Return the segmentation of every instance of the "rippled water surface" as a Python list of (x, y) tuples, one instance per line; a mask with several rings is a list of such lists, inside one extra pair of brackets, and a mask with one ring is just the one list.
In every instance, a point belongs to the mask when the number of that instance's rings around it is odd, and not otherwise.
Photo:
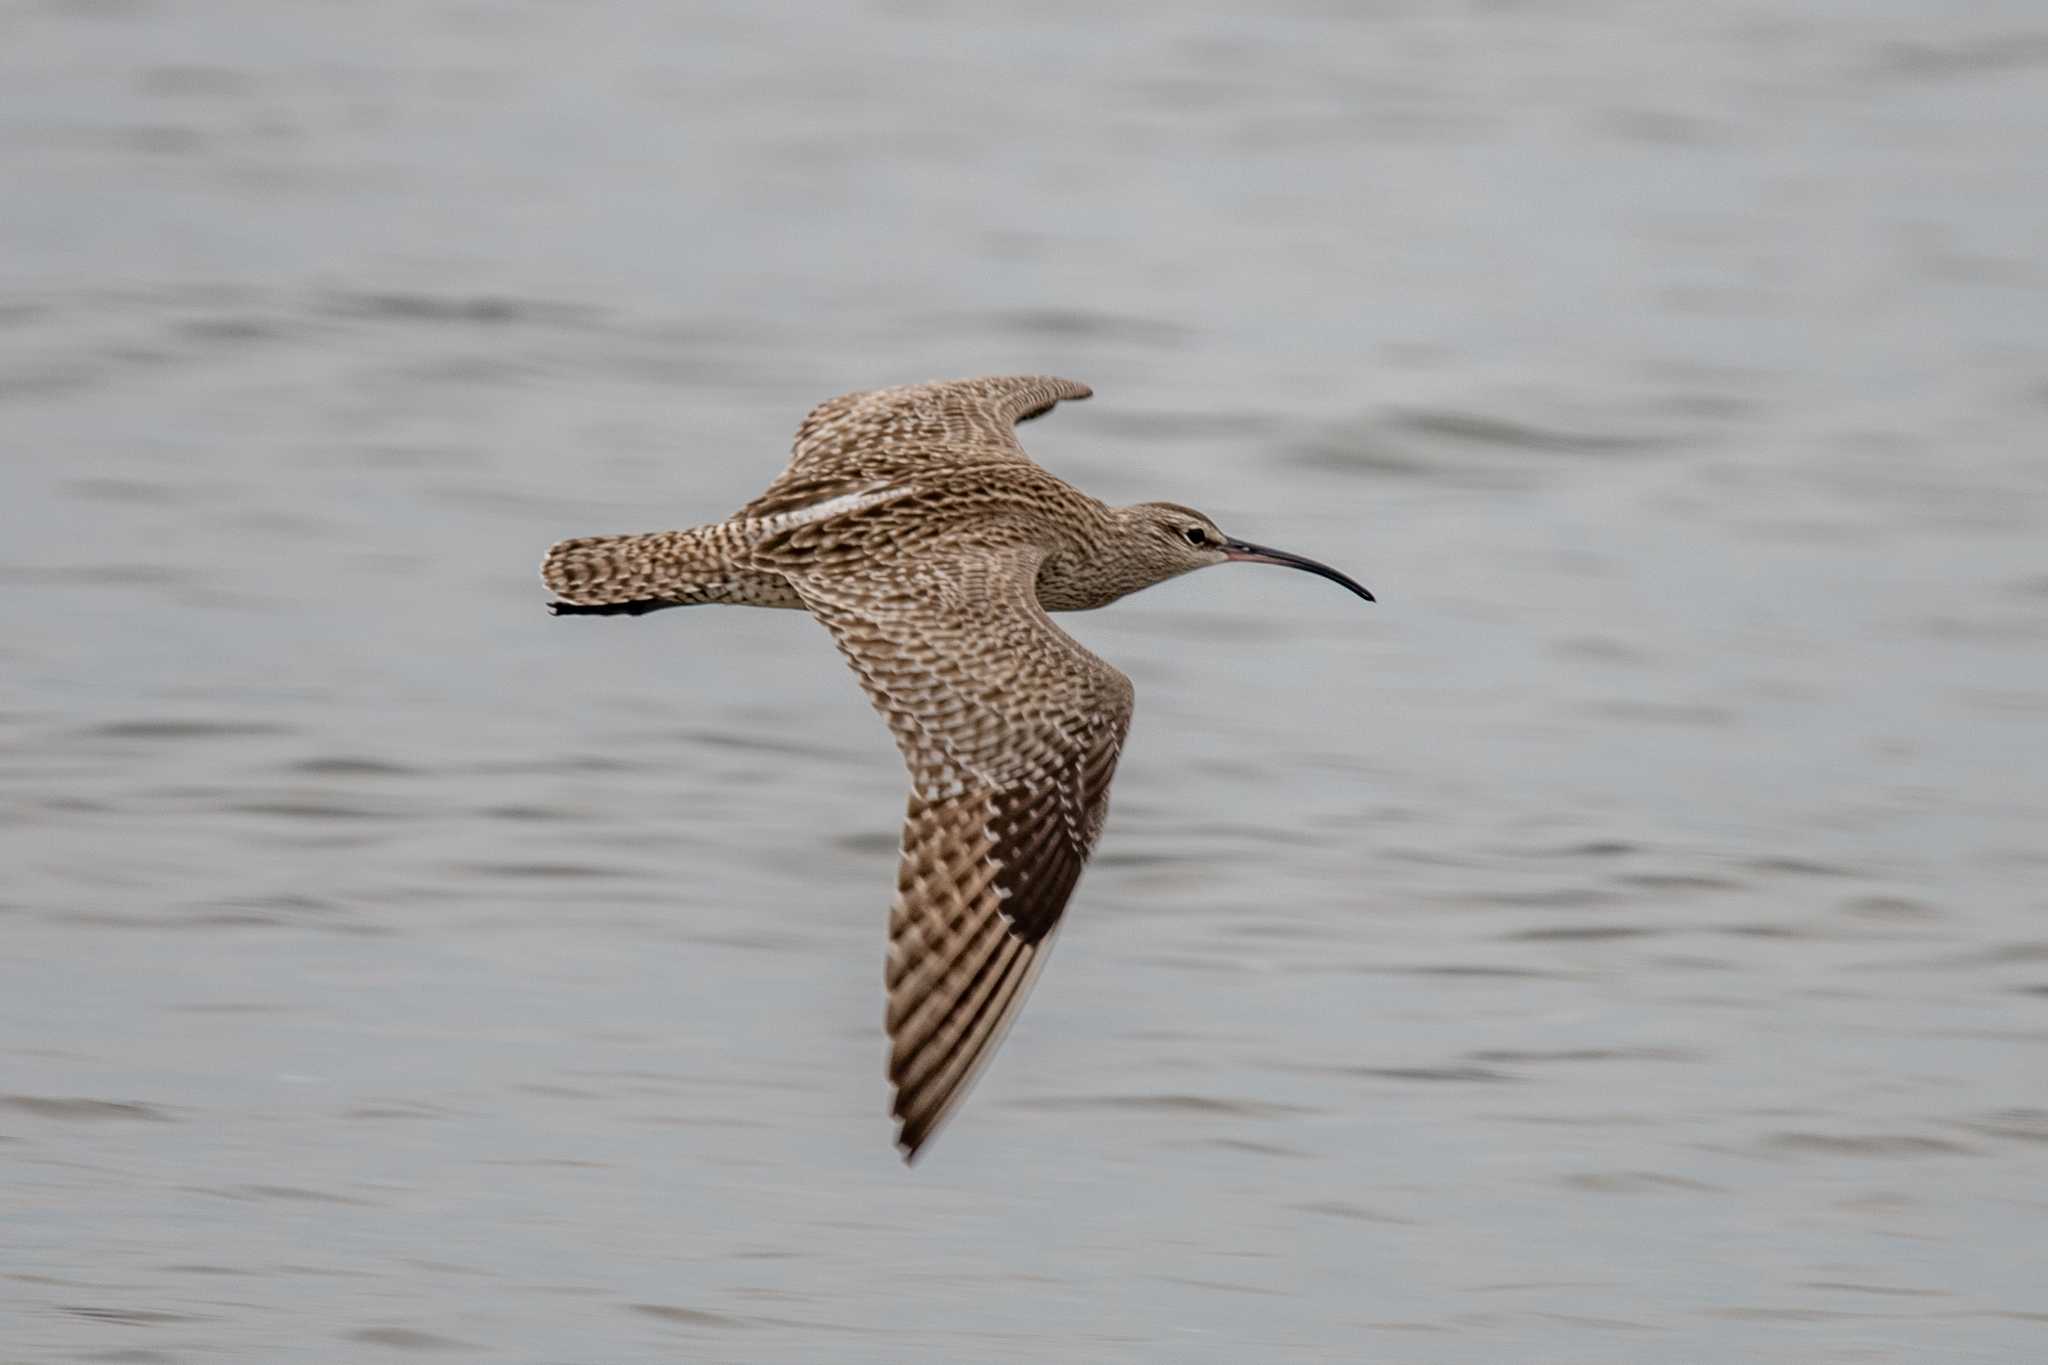
[[(0, 7), (0, 1357), (12, 1360), (1474, 1361), (2037, 1360), (2048, 1354), (2048, 777), (2048, 25), (2036, 3), (1142, 7), (172, 4), (54, 0)], [(1181, 580), (1068, 625), (1136, 679), (1140, 705), (1107, 836), (1033, 1002), (975, 1097), (915, 1171), (888, 1147), (878, 975), (902, 781), (893, 749), (820, 629), (798, 614), (705, 609), (634, 620), (549, 620), (532, 565), (555, 537), (712, 519), (766, 483), (804, 409), (836, 391), (930, 376), (1025, 369), (1075, 375), (1100, 395), (1026, 430), (1038, 458), (1102, 497), (1193, 502), (1240, 535), (1330, 559), (1380, 592), (1376, 609), (1306, 576), (1239, 568)]]

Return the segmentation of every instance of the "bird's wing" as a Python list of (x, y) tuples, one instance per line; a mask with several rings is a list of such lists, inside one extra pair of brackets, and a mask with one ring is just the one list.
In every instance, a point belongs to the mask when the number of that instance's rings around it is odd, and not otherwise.
[(1033, 590), (1040, 551), (1017, 547), (958, 551), (888, 576), (796, 578), (796, 588), (832, 633), (903, 752), (912, 779), (896, 893), (890, 914), (887, 1016), (899, 1146), (909, 1160), (965, 1094), (1024, 1000), (1106, 816), (1108, 789), (1132, 713), (1131, 682), (1052, 624)]
[(737, 514), (744, 517), (765, 517), (889, 483), (914, 472), (940, 453), (951, 463), (1029, 461), (1014, 432), (1015, 424), (1045, 414), (1061, 401), (1087, 399), (1092, 390), (1078, 382), (1046, 376), (1001, 376), (926, 383), (847, 394), (827, 401), (810, 412), (799, 429), (788, 466), (766, 491)]

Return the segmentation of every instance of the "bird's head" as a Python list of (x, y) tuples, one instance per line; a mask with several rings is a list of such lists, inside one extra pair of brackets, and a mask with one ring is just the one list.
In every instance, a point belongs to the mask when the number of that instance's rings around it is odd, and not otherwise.
[(1193, 570), (1232, 561), (1273, 564), (1299, 569), (1330, 579), (1369, 602), (1375, 600), (1372, 593), (1341, 572), (1305, 557), (1227, 537), (1206, 514), (1174, 503), (1151, 502), (1120, 509), (1130, 531), (1126, 543), (1150, 583), (1157, 583)]

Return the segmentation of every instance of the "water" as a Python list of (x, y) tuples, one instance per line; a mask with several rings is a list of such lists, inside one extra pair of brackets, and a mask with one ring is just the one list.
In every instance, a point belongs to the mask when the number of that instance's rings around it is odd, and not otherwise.
[[(792, 1360), (2020, 1361), (2048, 1351), (2039, 1262), (2048, 1078), (2048, 334), (2048, 35), (2033, 4), (1342, 6), (1082, 9), (437, 5), (374, 10), (100, 1), (0, 11), (0, 1340), (6, 1360)], [(549, 620), (532, 566), (557, 536), (692, 523), (738, 506), (768, 481), (804, 408), (835, 391), (937, 374), (1070, 373), (1101, 395), (1027, 429), (1039, 458), (1102, 497), (1193, 502), (1235, 533), (1330, 560), (1380, 593), (1374, 609), (1306, 576), (1242, 568), (1179, 581), (1068, 626), (1136, 679), (1140, 706), (1107, 837), (1031, 1006), (974, 1098), (914, 1172), (888, 1149), (878, 966), (902, 781), (892, 747), (820, 630), (797, 614), (710, 610), (628, 621)]]

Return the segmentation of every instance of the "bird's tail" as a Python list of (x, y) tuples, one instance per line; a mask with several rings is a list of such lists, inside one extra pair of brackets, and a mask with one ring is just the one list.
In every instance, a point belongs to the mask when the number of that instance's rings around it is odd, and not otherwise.
[(767, 606), (801, 607), (801, 601), (782, 576), (749, 567), (742, 558), (746, 541), (729, 523), (680, 531), (578, 538), (559, 542), (550, 549), (540, 569), (543, 582), (563, 600), (556, 610), (636, 614), (664, 606), (719, 602)]

